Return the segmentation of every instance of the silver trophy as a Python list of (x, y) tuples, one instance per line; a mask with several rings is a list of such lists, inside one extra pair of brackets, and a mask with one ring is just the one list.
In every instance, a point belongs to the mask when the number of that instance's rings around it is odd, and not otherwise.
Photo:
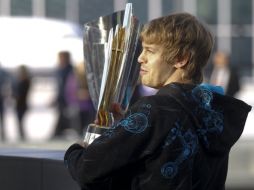
[(127, 3), (125, 9), (106, 16), (100, 17), (96, 20), (89, 22), (84, 25), (84, 59), (86, 67), (86, 74), (90, 96), (97, 111), (96, 118), (99, 124), (90, 124), (87, 129), (84, 141), (89, 144), (111, 126), (116, 122), (113, 115), (110, 111), (113, 104), (116, 104), (120, 106), (122, 110), (127, 110), (131, 98), (138, 80), (140, 66), (137, 62), (137, 56), (139, 52), (138, 44), (139, 40), (140, 25), (138, 20), (133, 14), (132, 3)]

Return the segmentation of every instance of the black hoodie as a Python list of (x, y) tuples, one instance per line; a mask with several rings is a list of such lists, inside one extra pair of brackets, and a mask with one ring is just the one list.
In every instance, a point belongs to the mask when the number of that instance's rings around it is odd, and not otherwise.
[(78, 144), (72, 145), (67, 151), (65, 155), (65, 162), (74, 180), (78, 182), (82, 189), (96, 189), (137, 190), (170, 190), (224, 190), (227, 173), (228, 161), (228, 157), (231, 147), (239, 138), (243, 130), (248, 113), (252, 108), (245, 103), (232, 97), (221, 95), (217, 88), (207, 85), (195, 85), (172, 83), (161, 88), (156, 95), (143, 98), (131, 107), (125, 117), (97, 139), (90, 145), (86, 149)]

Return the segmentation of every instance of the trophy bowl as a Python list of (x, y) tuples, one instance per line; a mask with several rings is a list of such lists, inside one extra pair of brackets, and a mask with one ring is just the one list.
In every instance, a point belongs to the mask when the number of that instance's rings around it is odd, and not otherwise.
[(139, 77), (139, 72), (140, 66), (137, 62), (137, 57), (139, 53), (139, 35), (141, 27), (137, 18), (133, 16), (132, 3), (127, 3), (125, 10), (118, 11), (106, 16), (102, 16), (95, 20), (84, 24), (84, 34), (83, 39), (84, 49), (84, 61), (86, 68), (86, 74), (89, 92), (94, 106), (97, 112), (96, 117), (97, 124), (90, 124), (87, 129), (84, 141), (89, 144), (106, 130), (113, 125), (116, 121), (111, 111), (110, 111), (113, 104), (118, 104), (123, 111), (127, 110)]

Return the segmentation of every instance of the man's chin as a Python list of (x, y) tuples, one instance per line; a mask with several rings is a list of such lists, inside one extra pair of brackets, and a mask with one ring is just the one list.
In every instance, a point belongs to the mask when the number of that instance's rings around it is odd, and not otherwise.
[(145, 86), (149, 86), (148, 87), (150, 86), (148, 82), (142, 78), (141, 79), (141, 84)]
[(143, 81), (145, 82), (141, 81), (141, 84), (147, 87), (157, 89), (159, 88), (157, 86), (150, 83)]

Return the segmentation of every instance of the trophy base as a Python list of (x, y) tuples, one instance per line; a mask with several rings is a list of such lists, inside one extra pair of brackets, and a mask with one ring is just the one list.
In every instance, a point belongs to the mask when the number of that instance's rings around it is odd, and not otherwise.
[(89, 124), (85, 134), (84, 142), (88, 144), (88, 145), (90, 144), (103, 133), (107, 130), (108, 130), (108, 127), (105, 127), (94, 124)]

